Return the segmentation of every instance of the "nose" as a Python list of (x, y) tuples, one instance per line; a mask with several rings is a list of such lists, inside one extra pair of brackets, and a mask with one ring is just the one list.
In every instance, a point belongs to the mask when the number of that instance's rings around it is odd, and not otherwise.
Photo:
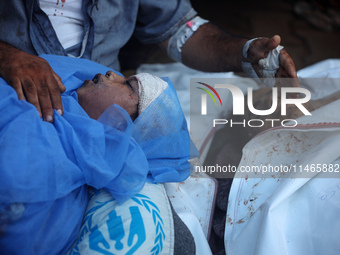
[(108, 79), (119, 82), (120, 81), (124, 81), (124, 77), (121, 76), (112, 71), (110, 71), (106, 72), (106, 75), (105, 75)]

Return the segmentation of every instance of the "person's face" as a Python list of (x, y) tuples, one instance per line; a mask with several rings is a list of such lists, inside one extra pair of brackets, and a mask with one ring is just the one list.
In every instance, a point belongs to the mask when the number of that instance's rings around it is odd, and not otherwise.
[(103, 112), (111, 105), (116, 104), (126, 110), (133, 120), (137, 116), (139, 96), (139, 87), (137, 79), (134, 77), (125, 78), (117, 74), (112, 71), (108, 71), (105, 76), (101, 74), (97, 74), (92, 80), (86, 80), (83, 84), (77, 91), (79, 103), (91, 118), (98, 119)]

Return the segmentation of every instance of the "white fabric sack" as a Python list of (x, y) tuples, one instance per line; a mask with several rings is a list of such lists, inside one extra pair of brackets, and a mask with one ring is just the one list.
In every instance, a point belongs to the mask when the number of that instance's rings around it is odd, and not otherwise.
[[(325, 254), (339, 254), (340, 244), (338, 240), (340, 224), (338, 217), (340, 213), (340, 181), (338, 172), (333, 175), (314, 172), (304, 178), (283, 178), (279, 175), (274, 174), (269, 178), (252, 178), (246, 173), (238, 172), (230, 190), (225, 233), (225, 240), (226, 254), (246, 255), (251, 254), (269, 255), (292, 254), (306, 254), (310, 255)], [(244, 147), (242, 160), (238, 169), (244, 166), (258, 166), (262, 164), (280, 165), (280, 164), (296, 166), (298, 171), (300, 166), (311, 168), (312, 164), (326, 164), (333, 167), (339, 171), (340, 157), (339, 143), (340, 139), (340, 99), (313, 112), (311, 117), (304, 116), (298, 119), (298, 124), (309, 124), (290, 129), (280, 128), (271, 129), (255, 137)], [(307, 77), (339, 77), (340, 72), (340, 60), (326, 61), (300, 71), (297, 75)], [(316, 88), (315, 91), (323, 90), (317, 97), (324, 96), (340, 88), (339, 87)]]
[(210, 235), (213, 209), (215, 203), (215, 199), (217, 186), (214, 180), (203, 173), (193, 173), (185, 182), (177, 183), (168, 183), (164, 184), (168, 196), (176, 212), (187, 226), (190, 230), (194, 238), (196, 247), (196, 255), (207, 255), (212, 254), (207, 240)]

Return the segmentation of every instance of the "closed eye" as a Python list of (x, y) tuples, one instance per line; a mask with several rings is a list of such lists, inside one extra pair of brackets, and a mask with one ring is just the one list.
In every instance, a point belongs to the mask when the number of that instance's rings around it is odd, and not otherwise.
[(136, 77), (132, 76), (130, 77), (126, 79), (125, 78), (124, 84), (125, 84), (130, 87), (132, 91), (135, 91), (138, 87), (138, 81)]
[(126, 79), (124, 82), (124, 84), (131, 88), (133, 90), (131, 83), (130, 84), (129, 80)]

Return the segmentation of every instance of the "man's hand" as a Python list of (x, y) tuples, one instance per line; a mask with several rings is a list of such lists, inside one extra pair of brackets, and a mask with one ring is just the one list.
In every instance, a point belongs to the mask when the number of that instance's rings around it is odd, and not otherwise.
[[(243, 48), (248, 39), (233, 36), (227, 33), (210, 23), (204, 23), (186, 42), (182, 48), (182, 58), (183, 64), (195, 69), (207, 72), (213, 72), (244, 71), (242, 67), (242, 62), (250, 62), (257, 75), (261, 78), (262, 76), (259, 72), (259, 60), (267, 57), (268, 53), (276, 48), (280, 44), (281, 40), (280, 36), (276, 35), (271, 38), (259, 38), (251, 43), (247, 53), (247, 58), (243, 58)], [(279, 56), (279, 68), (276, 73), (276, 78), (297, 78), (296, 70), (293, 60), (286, 51), (282, 49)], [(160, 44), (161, 48), (166, 52), (168, 45), (169, 39)], [(296, 81), (292, 86), (300, 86), (296, 79), (292, 79)]]
[[(247, 57), (246, 61), (251, 63), (255, 71), (260, 78), (263, 78), (259, 71), (261, 67), (259, 65), (259, 60), (267, 57), (269, 51), (274, 50), (280, 44), (281, 40), (280, 36), (276, 35), (271, 38), (260, 38), (252, 42), (247, 53)], [(296, 69), (293, 60), (285, 50), (284, 48), (280, 50), (279, 59), (279, 68), (276, 73), (275, 77), (280, 78), (297, 78)], [(298, 83), (295, 82), (291, 85), (299, 87)]]
[(63, 108), (60, 94), (66, 90), (60, 78), (52, 69), (46, 60), (39, 57), (28, 54), (0, 41), (0, 76), (6, 80), (8, 84), (14, 88), (18, 95), (18, 98), (22, 100), (26, 100), (37, 108), (38, 111), (45, 121), (53, 122), (53, 109), (56, 109), (61, 115), (63, 112)]

